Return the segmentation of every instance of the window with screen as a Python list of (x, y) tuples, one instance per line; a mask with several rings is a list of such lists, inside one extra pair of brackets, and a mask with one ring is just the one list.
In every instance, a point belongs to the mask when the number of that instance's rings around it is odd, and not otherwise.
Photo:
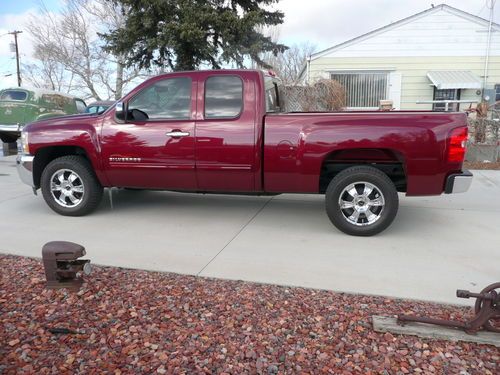
[(0, 96), (0, 100), (17, 101), (22, 101), (26, 100), (27, 97), (27, 93), (23, 91), (13, 90), (4, 90)]
[(207, 78), (205, 85), (205, 118), (233, 118), (239, 116), (243, 107), (243, 82), (238, 76), (215, 76)]
[(384, 72), (344, 72), (340, 73), (332, 73), (330, 78), (340, 83), (344, 88), (346, 96), (346, 106), (353, 108), (378, 108), (381, 100), (387, 99), (388, 89), (388, 73)]
[(128, 105), (128, 111), (135, 109), (145, 112), (150, 120), (169, 119), (189, 119), (191, 108), (191, 79), (188, 77), (176, 77), (174, 78), (168, 78), (157, 82), (138, 93), (135, 97), (131, 99)]

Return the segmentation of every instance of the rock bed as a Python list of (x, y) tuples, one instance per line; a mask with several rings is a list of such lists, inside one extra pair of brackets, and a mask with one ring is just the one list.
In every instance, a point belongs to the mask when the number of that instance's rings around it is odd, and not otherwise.
[[(294, 288), (107, 267), (95, 267), (88, 283), (77, 293), (45, 290), (43, 268), (40, 260), (0, 254), (0, 374), (26, 373), (47, 374), (103, 373), (120, 374), (130, 373), (183, 374), (359, 374), (498, 374), (500, 370), (500, 350), (492, 346), (421, 339), (417, 337), (375, 333), (371, 328), (371, 316), (414, 312), (443, 318), (464, 319), (471, 311), (467, 308), (372, 296), (355, 295), (300, 288)], [(48, 328), (66, 328), (76, 332), (71, 334), (51, 334)]]

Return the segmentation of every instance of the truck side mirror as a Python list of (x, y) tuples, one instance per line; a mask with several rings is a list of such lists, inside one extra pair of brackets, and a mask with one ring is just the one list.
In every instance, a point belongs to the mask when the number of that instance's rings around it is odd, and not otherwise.
[(125, 104), (122, 102), (120, 101), (116, 103), (115, 108), (115, 115), (118, 120), (120, 120), (125, 121), (126, 117), (125, 108)]

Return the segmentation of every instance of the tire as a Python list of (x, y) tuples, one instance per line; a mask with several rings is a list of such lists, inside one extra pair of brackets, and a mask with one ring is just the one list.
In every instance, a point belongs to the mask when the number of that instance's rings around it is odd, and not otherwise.
[(2, 143), (13, 143), (17, 142), (18, 137), (17, 136), (9, 135), (5, 135), (5, 134), (0, 136), (0, 141), (1, 139)]
[(102, 198), (103, 192), (103, 188), (97, 179), (93, 170), (89, 162), (82, 156), (71, 155), (57, 158), (50, 162), (45, 168), (42, 173), (41, 180), (41, 188), (43, 197), (45, 201), (52, 210), (64, 216), (82, 216), (87, 214), (94, 210), (99, 204)]
[(327, 215), (336, 228), (349, 235), (362, 236), (371, 236), (379, 233), (386, 229), (393, 221), (398, 211), (399, 201), (396, 187), (386, 174), (375, 168), (367, 166), (354, 166), (346, 169), (336, 175), (331, 181), (325, 194), (326, 208)]

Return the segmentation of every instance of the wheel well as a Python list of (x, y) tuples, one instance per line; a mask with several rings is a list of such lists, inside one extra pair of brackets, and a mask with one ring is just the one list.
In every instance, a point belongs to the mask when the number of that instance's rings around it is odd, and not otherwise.
[(406, 184), (405, 161), (403, 155), (394, 150), (386, 149), (348, 149), (346, 150), (338, 150), (331, 153), (326, 157), (322, 164), (319, 182), (319, 192), (324, 194), (330, 182), (337, 174), (343, 170), (356, 165), (365, 165), (374, 167), (385, 173), (393, 182), (398, 192), (406, 192)]
[(40, 187), (40, 182), (42, 173), (45, 168), (51, 161), (55, 159), (63, 156), (74, 155), (79, 155), (84, 157), (89, 160), (87, 155), (84, 149), (80, 147), (74, 146), (55, 146), (43, 148), (37, 151), (35, 155), (33, 169), (33, 179), (35, 187), (38, 188)]

